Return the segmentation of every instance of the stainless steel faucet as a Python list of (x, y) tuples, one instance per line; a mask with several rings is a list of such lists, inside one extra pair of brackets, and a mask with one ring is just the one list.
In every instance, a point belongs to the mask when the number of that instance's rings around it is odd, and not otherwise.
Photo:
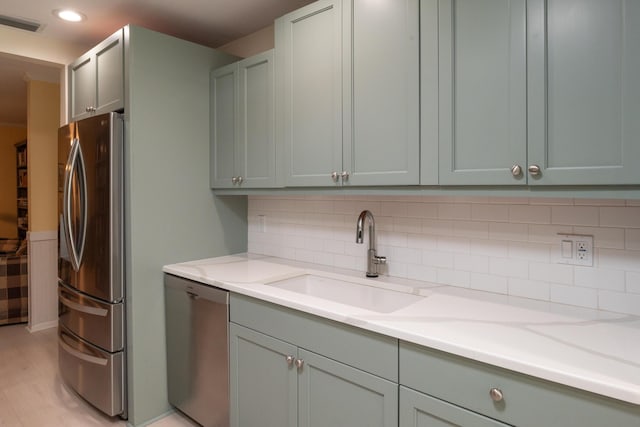
[(378, 277), (378, 265), (386, 263), (386, 257), (382, 256), (377, 256), (375, 245), (375, 222), (372, 212), (365, 210), (360, 213), (357, 222), (356, 239), (356, 243), (363, 244), (364, 224), (366, 219), (369, 218), (369, 248), (367, 252), (367, 268), (366, 277)]

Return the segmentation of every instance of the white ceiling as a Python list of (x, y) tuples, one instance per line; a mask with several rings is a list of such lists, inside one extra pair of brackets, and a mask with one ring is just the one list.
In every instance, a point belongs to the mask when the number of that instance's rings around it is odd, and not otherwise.
[[(134, 24), (211, 47), (217, 47), (271, 25), (275, 18), (311, 2), (313, 0), (17, 0), (3, 3), (0, 14), (41, 24), (38, 33), (46, 37), (91, 47), (126, 24)], [(26, 123), (26, 86), (23, 80), (25, 72), (46, 74), (47, 67), (23, 61), (18, 58), (0, 55), (0, 123)], [(75, 9), (86, 15), (88, 19), (81, 23), (66, 23), (53, 16), (52, 10), (69, 7)], [(58, 74), (57, 69), (47, 69), (51, 73)]]

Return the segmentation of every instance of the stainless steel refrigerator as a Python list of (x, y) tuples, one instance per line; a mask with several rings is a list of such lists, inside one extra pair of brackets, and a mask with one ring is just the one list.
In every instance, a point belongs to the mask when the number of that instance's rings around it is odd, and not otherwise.
[(126, 365), (124, 264), (123, 247), (123, 117), (115, 112), (68, 124), (58, 130), (58, 168), (59, 241), (58, 276), (59, 316), (58, 336), (60, 373), (65, 383), (90, 403), (108, 415), (126, 417)]

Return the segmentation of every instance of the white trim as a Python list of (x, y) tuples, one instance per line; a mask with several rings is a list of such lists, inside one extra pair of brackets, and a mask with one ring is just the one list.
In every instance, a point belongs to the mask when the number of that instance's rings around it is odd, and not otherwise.
[(52, 230), (50, 231), (46, 231), (28, 232), (28, 237), (29, 241), (33, 242), (34, 241), (39, 241), (56, 240), (58, 237), (58, 231), (56, 230)]
[(36, 325), (31, 326), (27, 326), (26, 329), (31, 333), (32, 333), (52, 328), (58, 326), (58, 321), (56, 320), (54, 321), (43, 322)]

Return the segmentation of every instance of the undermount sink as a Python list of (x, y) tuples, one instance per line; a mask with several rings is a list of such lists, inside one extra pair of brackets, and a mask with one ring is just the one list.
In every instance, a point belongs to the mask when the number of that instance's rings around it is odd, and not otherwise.
[(305, 274), (291, 278), (267, 283), (265, 284), (298, 293), (357, 307), (381, 313), (387, 313), (395, 311), (421, 300), (424, 297), (387, 289), (370, 286), (350, 281), (312, 274)]

